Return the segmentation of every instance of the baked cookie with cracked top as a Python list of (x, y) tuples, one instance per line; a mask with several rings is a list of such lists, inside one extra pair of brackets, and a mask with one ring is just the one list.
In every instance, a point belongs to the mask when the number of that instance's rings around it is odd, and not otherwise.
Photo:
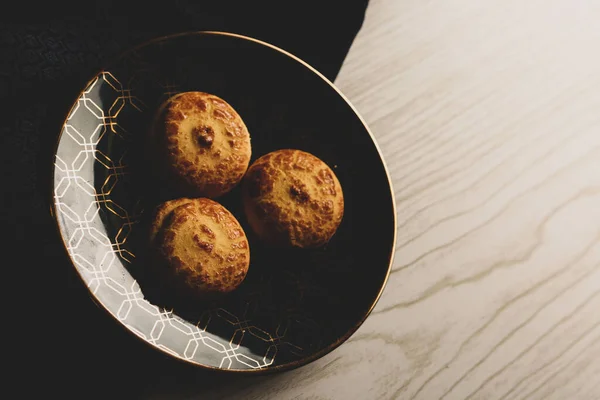
[(270, 244), (306, 248), (313, 248), (321, 246), (328, 242), (336, 231), (342, 219), (344, 211), (344, 201), (342, 188), (335, 174), (327, 164), (312, 154), (299, 150), (285, 149), (269, 153), (261, 157), (252, 164), (245, 175), (242, 185), (242, 193), (244, 208), (248, 222), (254, 231), (261, 239)]
[(215, 201), (205, 198), (194, 198), (168, 202), (158, 207), (153, 225), (159, 228), (152, 238), (162, 265), (167, 271), (175, 285), (185, 293), (201, 296), (228, 293), (238, 287), (245, 278), (249, 268), (250, 256), (249, 245), (244, 231), (235, 217), (224, 207)]
[(216, 198), (226, 193), (239, 183), (248, 167), (251, 155), (250, 134), (240, 115), (224, 100), (212, 94), (192, 91), (174, 95), (161, 105), (153, 124), (151, 135), (153, 159), (157, 162), (157, 173), (184, 196)]

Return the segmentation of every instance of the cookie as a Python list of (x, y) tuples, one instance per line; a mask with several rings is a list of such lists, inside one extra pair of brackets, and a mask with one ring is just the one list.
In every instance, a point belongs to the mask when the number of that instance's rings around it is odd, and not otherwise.
[(239, 183), (247, 169), (251, 155), (250, 134), (240, 115), (224, 100), (214, 95), (201, 92), (184, 92), (171, 97), (159, 108), (151, 130), (150, 138), (153, 155), (150, 159), (157, 164), (153, 168), (161, 179), (173, 187), (183, 196), (216, 198), (228, 192)]
[[(172, 209), (164, 218), (162, 225), (159, 220), (161, 213), (157, 213), (156, 225), (162, 226), (162, 230), (155, 237), (155, 243), (163, 264), (177, 286), (186, 293), (201, 296), (231, 292), (241, 284), (248, 271), (250, 259), (249, 245), (244, 231), (234, 216), (220, 204), (207, 198), (197, 198), (186, 201)], [(165, 211), (170, 206), (164, 206)]]
[(344, 211), (344, 200), (341, 185), (333, 172), (322, 160), (311, 154), (298, 150), (285, 149), (272, 152), (261, 157), (252, 164), (243, 180), (242, 193), (244, 208), (248, 222), (259, 238), (272, 245), (306, 248), (313, 248), (321, 246), (328, 242), (335, 233), (342, 219)]

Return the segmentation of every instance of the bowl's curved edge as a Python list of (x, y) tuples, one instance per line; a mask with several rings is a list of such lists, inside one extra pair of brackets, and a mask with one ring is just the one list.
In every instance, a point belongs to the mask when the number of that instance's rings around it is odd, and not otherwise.
[[(195, 35), (206, 35), (225, 36), (250, 41), (268, 47), (289, 57), (307, 68), (318, 76), (334, 90), (348, 105), (358, 118), (370, 136), (384, 168), (388, 182), (392, 202), (393, 218), (393, 237), (389, 257), (388, 268), (379, 292), (364, 316), (344, 335), (328, 346), (302, 359), (285, 364), (272, 367), (253, 369), (225, 369), (208, 366), (171, 354), (141, 338), (121, 323), (117, 324), (135, 338), (149, 346), (181, 362), (212, 371), (219, 371), (230, 373), (264, 374), (285, 371), (300, 367), (321, 358), (334, 350), (351, 337), (363, 324), (375, 307), (382, 295), (390, 275), (394, 259), (397, 236), (397, 215), (396, 204), (391, 177), (380, 148), (374, 136), (363, 117), (345, 95), (326, 77), (308, 63), (296, 56), (276, 46), (261, 40), (235, 33), (218, 31), (192, 31), (163, 36), (146, 41), (119, 54), (114, 60), (119, 59), (130, 52), (152, 43), (182, 36)], [(50, 213), (55, 223), (55, 227), (63, 245), (63, 249), (68, 258), (72, 261), (65, 242), (57, 216), (56, 205), (54, 199), (54, 185), (50, 185)], [(72, 106), (67, 112), (59, 128), (59, 134), (55, 142), (53, 153), (55, 156), (62, 137), (62, 129), (81, 94), (81, 91), (73, 100)], [(112, 317), (115, 321), (119, 322), (116, 316), (94, 297), (87, 284), (88, 294), (95, 305)], [(102, 71), (101, 69), (94, 74), (87, 82), (84, 87), (88, 87)], [(54, 157), (50, 170), (50, 180), (54, 179), (55, 170)], [(83, 284), (85, 283), (79, 271), (75, 269)]]

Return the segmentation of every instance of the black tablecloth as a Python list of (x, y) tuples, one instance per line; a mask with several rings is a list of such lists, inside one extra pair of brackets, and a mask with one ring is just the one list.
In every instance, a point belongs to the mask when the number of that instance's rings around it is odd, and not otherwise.
[(83, 85), (107, 62), (128, 48), (151, 38), (178, 32), (201, 30), (228, 31), (252, 36), (274, 44), (297, 55), (334, 80), (351, 44), (363, 21), (367, 0), (278, 2), (274, 1), (207, 1), (177, 0), (157, 5), (151, 2), (101, 1), (34, 2), (17, 0), (0, 13), (0, 130), (4, 183), (2, 187), (2, 221), (5, 232), (4, 251), (5, 310), (11, 316), (3, 322), (12, 336), (6, 343), (17, 357), (13, 365), (31, 384), (20, 388), (20, 393), (40, 390), (46, 394), (61, 393), (63, 398), (83, 398), (98, 397), (124, 398), (127, 394), (152, 392), (155, 385), (162, 385), (161, 391), (178, 380), (201, 382), (198, 389), (230, 382), (230, 378), (206, 377), (206, 373), (169, 359), (134, 339), (94, 305), (65, 255), (50, 214), (51, 172), (55, 142), (65, 115)]

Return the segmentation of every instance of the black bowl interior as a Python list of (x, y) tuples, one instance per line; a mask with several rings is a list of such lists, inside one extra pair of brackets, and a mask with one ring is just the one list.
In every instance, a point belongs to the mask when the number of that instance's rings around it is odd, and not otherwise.
[[(389, 272), (395, 237), (395, 214), (393, 197), (386, 169), (371, 135), (355, 111), (331, 84), (304, 63), (269, 45), (234, 35), (210, 33), (193, 33), (156, 40), (130, 51), (98, 75), (81, 94), (67, 118), (58, 143), (54, 177), (54, 203), (59, 229), (72, 262), (97, 301), (125, 326), (147, 342), (172, 355), (205, 367), (247, 371), (291, 368), (321, 356), (343, 342), (364, 321), (380, 295)], [(268, 248), (253, 236), (242, 211), (239, 187), (217, 200), (227, 207), (239, 220), (250, 237), (251, 270), (241, 287), (223, 299), (205, 303), (176, 298), (149, 270), (144, 247), (149, 211), (158, 203), (178, 195), (152, 179), (143, 149), (148, 128), (158, 105), (174, 93), (195, 90), (216, 94), (231, 104), (243, 118), (251, 134), (253, 158), (284, 147), (310, 151), (331, 166), (341, 182), (345, 199), (345, 215), (337, 233), (325, 247), (314, 250), (287, 250)]]

